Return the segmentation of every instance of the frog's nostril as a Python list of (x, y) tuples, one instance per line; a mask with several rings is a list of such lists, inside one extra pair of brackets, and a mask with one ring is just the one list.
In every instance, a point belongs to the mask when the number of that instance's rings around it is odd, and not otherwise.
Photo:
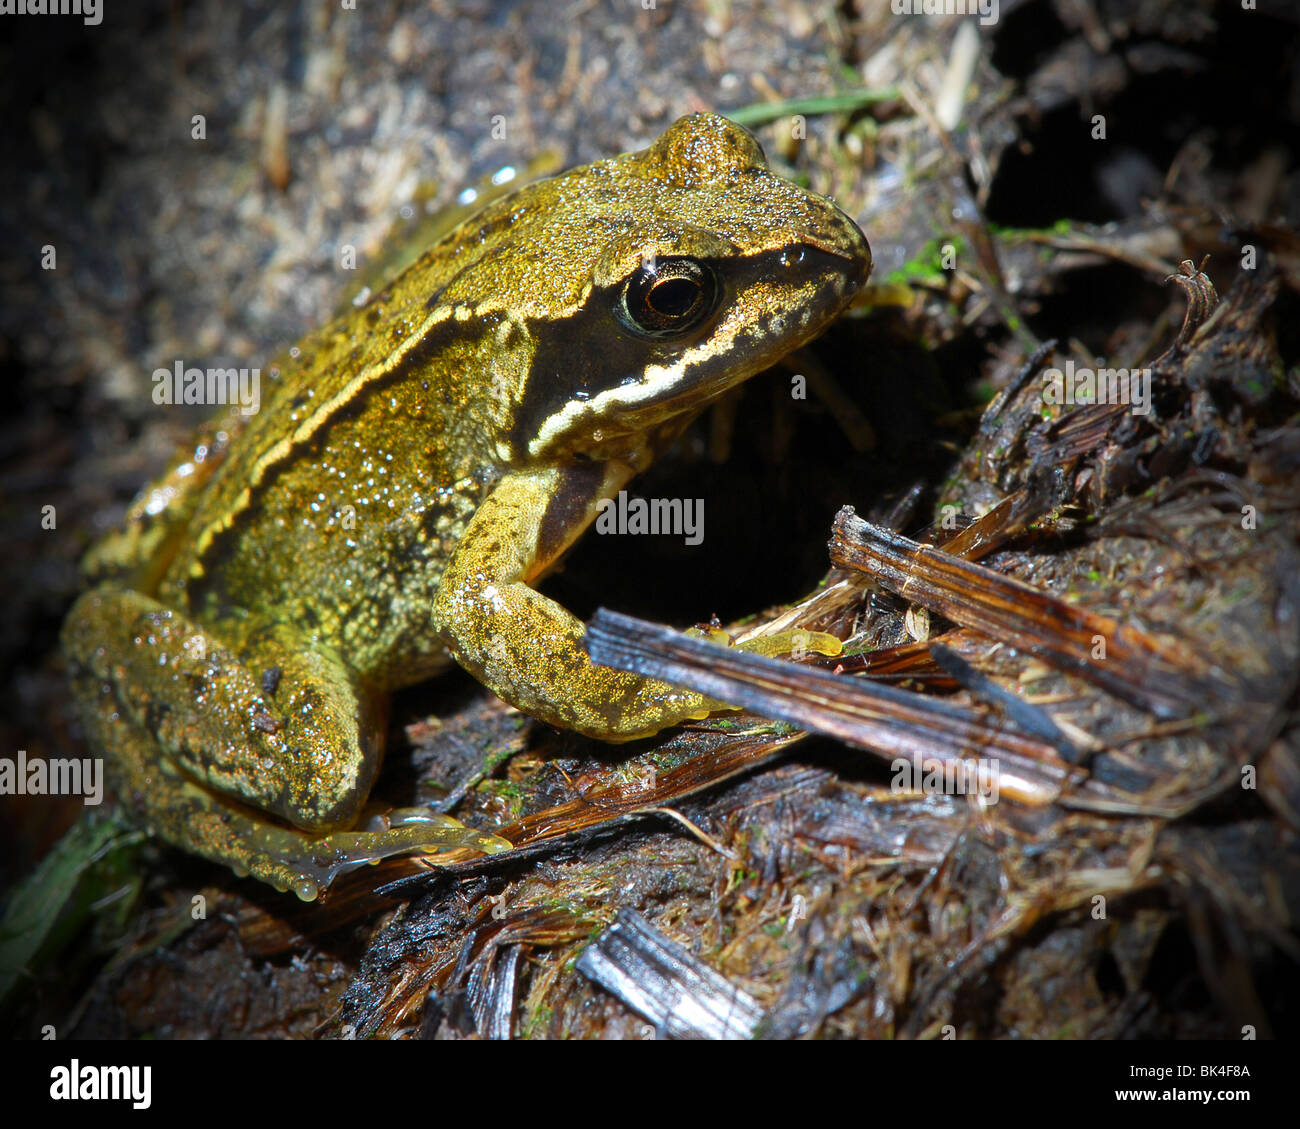
[(864, 240), (843, 265), (843, 288), (845, 293), (849, 295), (854, 294), (865, 285), (869, 276), (872, 264), (869, 252)]

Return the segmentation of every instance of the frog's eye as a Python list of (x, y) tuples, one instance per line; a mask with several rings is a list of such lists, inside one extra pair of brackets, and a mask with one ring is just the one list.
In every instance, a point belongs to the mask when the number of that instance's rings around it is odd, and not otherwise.
[(686, 257), (667, 257), (647, 260), (629, 276), (621, 290), (619, 314), (628, 327), (641, 334), (658, 338), (679, 336), (695, 328), (716, 310), (719, 288), (712, 270), (701, 261)]

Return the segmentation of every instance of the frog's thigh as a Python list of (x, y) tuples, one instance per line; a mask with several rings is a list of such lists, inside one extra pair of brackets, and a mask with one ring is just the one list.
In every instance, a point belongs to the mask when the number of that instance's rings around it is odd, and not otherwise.
[(146, 825), (172, 843), (311, 900), (341, 872), (397, 854), (503, 850), (510, 844), (432, 813), (384, 830), (317, 835), (284, 827), (234, 799), (259, 806), (303, 827), (318, 829), (351, 822), (365, 798), (376, 769), (379, 727), (375, 711), (353, 693), (340, 661), (308, 648), (294, 629), (247, 620), (222, 624), (220, 641), (190, 620), (137, 593), (101, 588), (81, 597), (66, 621), (63, 642), (93, 743), (112, 756), (120, 795)]
[(104, 745), (123, 761), (143, 762), (146, 769), (168, 762), (205, 786), (272, 813), (301, 828), (316, 831), (352, 824), (365, 800), (378, 767), (382, 722), (357, 694), (340, 659), (308, 645), (293, 627), (230, 616), (213, 631), (135, 591), (101, 588), (85, 594), (73, 608), (64, 630), (64, 646), (86, 698), (106, 701), (121, 723), (105, 726)]
[[(566, 609), (532, 589), (524, 579), (558, 554), (565, 544), (539, 544), (549, 526), (549, 506), (577, 515), (593, 511), (599, 496), (587, 498), (570, 491), (563, 476), (553, 475), (540, 481), (526, 473), (505, 477), (481, 505), (442, 576), (433, 611), (435, 625), (454, 659), (503, 699), (541, 720), (606, 740), (625, 740), (648, 735), (689, 718), (701, 718), (726, 705), (666, 683), (594, 664), (581, 645), (585, 625)], [(587, 522), (575, 519), (573, 532), (580, 532)]]

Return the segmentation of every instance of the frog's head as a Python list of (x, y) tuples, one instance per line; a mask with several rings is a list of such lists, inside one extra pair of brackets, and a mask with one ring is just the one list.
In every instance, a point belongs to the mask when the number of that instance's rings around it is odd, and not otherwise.
[(516, 322), (527, 327), (532, 356), (515, 395), (504, 443), (516, 461), (545, 461), (577, 455), (606, 455), (676, 430), (718, 396), (816, 335), (845, 308), (871, 272), (870, 249), (857, 225), (829, 201), (772, 174), (757, 141), (740, 126), (712, 114), (695, 114), (678, 120), (650, 148), (586, 166), (529, 188), (503, 203), (512, 235), (507, 253), (487, 248), (461, 282), (481, 291), (489, 276), (510, 289)]

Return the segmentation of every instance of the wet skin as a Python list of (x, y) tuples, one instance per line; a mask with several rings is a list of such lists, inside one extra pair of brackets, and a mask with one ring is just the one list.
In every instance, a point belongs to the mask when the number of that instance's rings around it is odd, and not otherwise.
[(629, 740), (708, 713), (719, 705), (689, 691), (593, 664), (579, 644), (584, 624), (531, 587), (596, 518), (598, 506), (644, 469), (712, 401), (818, 333), (844, 309), (871, 269), (870, 249), (856, 225), (830, 202), (772, 174), (751, 135), (723, 118), (701, 114), (680, 119), (648, 149), (591, 164), (511, 193), (460, 225), (363, 305), (303, 340), (263, 376), (260, 412), (215, 420), (134, 503), (124, 526), (90, 551), (85, 568), (94, 585), (69, 612), (62, 640), (92, 742), (112, 760), (121, 795), (143, 823), (170, 842), (309, 899), (345, 867), (404, 851), (497, 851), (509, 845), (444, 817), (407, 814), (390, 827), (355, 830), (381, 760), (388, 694), (457, 662), (507, 702), (545, 722), (607, 740)]

